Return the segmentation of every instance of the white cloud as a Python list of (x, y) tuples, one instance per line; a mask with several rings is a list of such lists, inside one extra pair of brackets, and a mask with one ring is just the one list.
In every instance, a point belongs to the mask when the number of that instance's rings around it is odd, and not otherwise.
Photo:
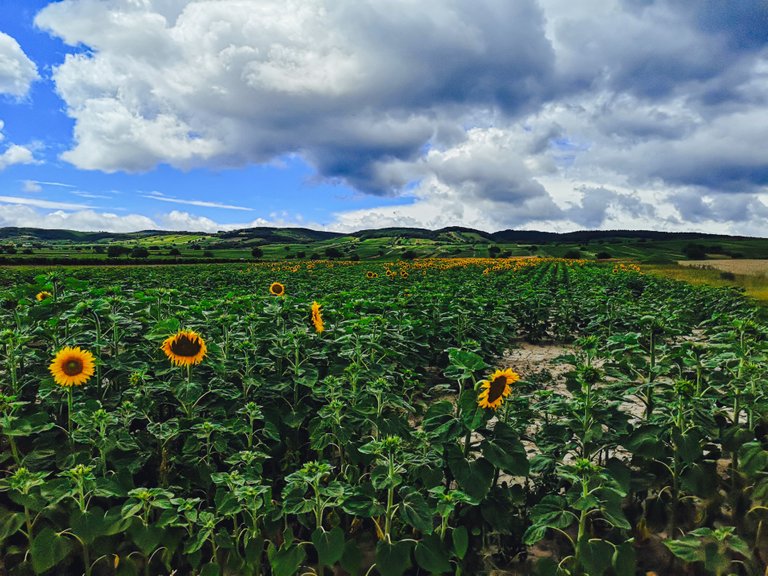
[(253, 211), (252, 208), (209, 201), (191, 200), (186, 200), (167, 196), (157, 191), (142, 195), (145, 198), (171, 203), (185, 204), (194, 206), (246, 211)]
[(34, 193), (41, 192), (43, 189), (41, 185), (37, 182), (33, 180), (23, 180), (22, 191), (29, 193)]
[(89, 206), (82, 204), (51, 201), (33, 198), (6, 196), (0, 196), (0, 202), (10, 204), (29, 206), (41, 208), (52, 209), (73, 210), (85, 208), (89, 208)]
[[(74, 122), (74, 145), (62, 157), (77, 167), (107, 171), (145, 171), (164, 163), (178, 168), (239, 166), (297, 153), (317, 170), (317, 179), (345, 183), (363, 192), (381, 195), (413, 195), (409, 205), (340, 213), (333, 226), (349, 228), (388, 224), (430, 226), (457, 224), (493, 229), (513, 227), (544, 228), (612, 227), (759, 226), (765, 216), (754, 198), (768, 185), (768, 167), (761, 132), (768, 104), (768, 49), (763, 26), (768, 12), (764, 0), (742, 0), (737, 11), (722, 3), (688, 3), (669, 0), (515, 0), (393, 0), (388, 3), (366, 0), (66, 0), (50, 4), (37, 15), (36, 24), (73, 46), (83, 44), (90, 50), (68, 55), (52, 76)], [(158, 201), (243, 210), (240, 205), (154, 196)], [(188, 225), (212, 228), (222, 224), (207, 220), (188, 220)], [(168, 225), (180, 225), (189, 214), (181, 211)], [(694, 195), (706, 196), (710, 203), (692, 200)]]
[(26, 164), (37, 163), (31, 150), (24, 146), (14, 144), (10, 144), (0, 155), (0, 171), (14, 164)]
[(7, 34), (0, 32), (0, 92), (17, 97), (22, 97), (26, 95), (32, 82), (39, 78), (36, 65), (25, 54), (16, 40)]

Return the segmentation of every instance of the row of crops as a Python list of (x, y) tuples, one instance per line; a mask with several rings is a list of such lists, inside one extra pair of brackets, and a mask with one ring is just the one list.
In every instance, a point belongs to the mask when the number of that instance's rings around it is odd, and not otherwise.
[[(734, 291), (697, 287), (645, 275), (632, 266), (602, 266), (552, 259), (430, 260), (390, 264), (329, 263), (67, 269), (42, 274), (34, 269), (3, 269), (0, 278), (0, 574), (113, 575), (366, 575), (487, 574), (497, 570), (541, 575), (765, 574), (768, 555), (768, 385), (765, 359), (768, 328), (759, 310)], [(521, 342), (565, 344), (563, 383), (548, 365), (522, 373), (504, 354)]]

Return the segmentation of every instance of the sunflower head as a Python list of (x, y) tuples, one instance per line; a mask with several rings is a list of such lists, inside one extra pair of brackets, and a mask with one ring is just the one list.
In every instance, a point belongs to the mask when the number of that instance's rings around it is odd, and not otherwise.
[(207, 352), (207, 348), (205, 342), (196, 332), (189, 330), (183, 330), (165, 339), (161, 347), (163, 351), (173, 364), (180, 366), (187, 366), (201, 363)]
[(95, 364), (93, 355), (89, 351), (83, 350), (79, 347), (65, 347), (58, 352), (49, 366), (49, 370), (53, 376), (56, 384), (65, 387), (80, 386), (87, 382), (94, 373), (94, 368)]
[(483, 408), (487, 408), (495, 410), (502, 405), (505, 399), (511, 392), (511, 385), (519, 380), (520, 376), (510, 368), (503, 370), (497, 370), (491, 375), (490, 379), (480, 383), (480, 392), (478, 395), (478, 405)]
[(312, 303), (311, 311), (312, 319), (313, 324), (317, 333), (322, 333), (324, 330), (324, 323), (322, 318), (321, 307), (316, 301)]
[(270, 294), (277, 296), (285, 296), (285, 289), (284, 285), (278, 282), (274, 282), (270, 285), (269, 290)]
[(35, 297), (37, 301), (42, 301), (49, 298), (52, 298), (53, 294), (47, 291), (42, 291), (38, 293), (37, 293)]

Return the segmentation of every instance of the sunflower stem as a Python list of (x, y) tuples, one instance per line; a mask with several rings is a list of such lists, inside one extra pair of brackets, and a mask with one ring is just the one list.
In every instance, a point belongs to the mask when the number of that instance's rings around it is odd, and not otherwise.
[(73, 390), (71, 385), (67, 389), (67, 409), (68, 407), (67, 420), (68, 426), (67, 428), (68, 432), (68, 436), (70, 443), (73, 441), (72, 434), (72, 417), (71, 419), (73, 408)]

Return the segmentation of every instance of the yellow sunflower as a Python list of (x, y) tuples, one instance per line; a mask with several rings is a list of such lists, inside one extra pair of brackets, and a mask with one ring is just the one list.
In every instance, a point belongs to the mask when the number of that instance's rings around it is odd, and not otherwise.
[(511, 384), (519, 380), (520, 376), (510, 368), (503, 370), (496, 370), (489, 380), (480, 382), (480, 392), (478, 396), (478, 405), (483, 408), (489, 408), (495, 410), (503, 404), (505, 398), (511, 394)]
[(366, 273), (366, 278), (370, 279), (377, 278), (378, 276), (378, 274), (374, 272), (370, 271), (369, 271), (367, 272)]
[(322, 333), (324, 330), (324, 324), (319, 303), (315, 301), (312, 305), (311, 309), (312, 321), (314, 325), (315, 329), (317, 333)]
[(165, 339), (161, 347), (163, 351), (173, 364), (180, 366), (188, 366), (201, 363), (207, 352), (207, 348), (205, 342), (196, 332), (189, 330), (182, 330)]
[(271, 295), (280, 296), (285, 296), (285, 289), (284, 285), (278, 282), (273, 282), (270, 286), (269, 290)]
[(90, 351), (83, 350), (79, 347), (65, 347), (58, 352), (49, 366), (49, 370), (53, 376), (55, 383), (63, 387), (81, 386), (91, 378), (95, 371), (94, 357)]
[(35, 297), (37, 301), (41, 301), (51, 297), (53, 296), (51, 292), (46, 291), (42, 291), (38, 293), (37, 293)]

